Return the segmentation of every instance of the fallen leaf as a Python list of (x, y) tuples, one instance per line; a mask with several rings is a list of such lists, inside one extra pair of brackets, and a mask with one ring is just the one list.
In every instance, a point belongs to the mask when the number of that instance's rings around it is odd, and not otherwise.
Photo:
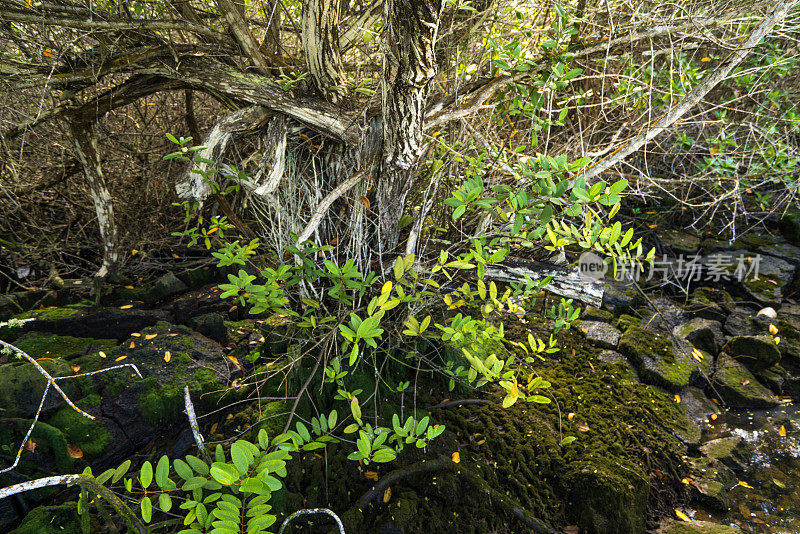
[(171, 352), (169, 351), (165, 351), (163, 359), (164, 359), (164, 361), (168, 363), (170, 361), (171, 357)]
[(780, 343), (781, 338), (779, 336), (775, 336), (777, 337), (774, 337), (774, 341), (776, 345)]
[(212, 425), (209, 432), (210, 434), (214, 434), (216, 431), (218, 427), (218, 423), (216, 422), (212, 424)]
[(243, 370), (242, 366), (241, 365), (236, 357), (231, 355), (228, 355), (227, 357), (239, 370)]
[(366, 471), (364, 474), (365, 478), (369, 479), (370, 480), (377, 481), (378, 479), (378, 473), (374, 471)]
[(115, 359), (115, 361), (118, 361), (116, 362), (123, 360), (127, 358), (127, 355), (122, 355), (124, 356), (121, 356)]
[(779, 435), (782, 437), (786, 437), (787, 433), (784, 425), (781, 425), (779, 429)]
[(67, 444), (67, 447), (68, 453), (71, 458), (78, 459), (83, 457), (83, 453), (81, 449), (75, 445)]
[(133, 290), (134, 288), (135, 287), (131, 285), (127, 285), (123, 287), (126, 289), (128, 289)]
[(174, 259), (178, 259), (181, 257), (178, 255), (173, 253), (172, 256)]
[(141, 337), (141, 333), (135, 332), (130, 334), (132, 335), (130, 336), (137, 337)]
[(695, 484), (695, 482), (691, 479), (687, 477), (681, 480), (682, 483), (686, 485), (694, 486)]
[(745, 487), (745, 488), (754, 489), (753, 487), (746, 482), (742, 481), (738, 481), (738, 485)]
[(147, 334), (149, 335), (145, 335), (145, 339), (148, 340), (152, 339), (158, 336), (156, 335), (158, 334)]
[(569, 421), (572, 421), (576, 415), (577, 414), (570, 412), (567, 417)]
[(677, 517), (683, 521), (687, 522), (691, 522), (692, 520), (686, 514), (681, 511), (677, 509), (674, 509), (675, 513)]
[(31, 439), (30, 438), (24, 443), (24, 448), (32, 453), (34, 452), (37, 445), (37, 443)]
[(128, 304), (126, 305), (120, 306), (120, 309), (129, 309), (133, 307), (133, 305), (132, 304)]
[(681, 401), (681, 399), (679, 395), (677, 394), (674, 395), (674, 400), (676, 403), (680, 403)]
[(691, 352), (693, 358), (699, 362), (703, 362), (704, 357), (703, 353), (699, 350), (695, 348), (693, 348)]
[(134, 349), (135, 347), (135, 342), (132, 341), (129, 346), (130, 349)]
[(103, 351), (99, 351), (98, 354), (101, 358), (105, 358), (107, 357), (106, 355)]
[(716, 155), (718, 152), (719, 154), (720, 146), (718, 145), (714, 145), (709, 151), (710, 155)]
[(361, 197), (360, 195), (360, 200), (367, 210), (368, 209), (371, 207), (371, 204), (368, 198), (367, 197), (362, 195)]
[(391, 499), (391, 489), (389, 486), (385, 491), (383, 497), (383, 503), (388, 503)]
[(743, 379), (745, 380), (742, 380), (742, 386), (746, 386), (751, 382), (747, 379)]
[(460, 463), (460, 453), (456, 451), (457, 452), (453, 452), (451, 456), (451, 460), (455, 463)]
[(718, 415), (716, 414), (711, 414), (710, 417), (712, 420), (716, 420), (718, 417)]
[(792, 403), (793, 401), (792, 397), (788, 396), (778, 396), (779, 401), (782, 403)]
[(73, 372), (77, 374), (80, 370), (81, 368), (82, 367), (78, 364), (72, 363), (74, 364), (70, 364), (70, 368), (71, 368)]
[(139, 251), (136, 249), (132, 249), (131, 254), (133, 256), (135, 256)]
[(233, 414), (231, 413), (229, 413), (226, 417), (227, 420), (229, 420), (233, 418)]
[(699, 60), (702, 62), (707, 62), (712, 61), (712, 58), (708, 57), (704, 57)]
[(774, 324), (770, 324), (769, 326), (769, 330), (770, 334), (775, 335), (777, 334), (779, 330), (778, 329)]
[(578, 426), (577, 424), (577, 429), (582, 432), (587, 432), (591, 429), (589, 427), (585, 425), (579, 424)]
[(786, 485), (782, 482), (774, 478), (772, 480), (774, 484), (780, 488), (785, 489), (786, 487)]

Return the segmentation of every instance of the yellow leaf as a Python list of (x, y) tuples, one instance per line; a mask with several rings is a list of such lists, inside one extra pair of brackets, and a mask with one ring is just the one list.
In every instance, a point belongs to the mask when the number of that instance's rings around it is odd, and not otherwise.
[(775, 335), (777, 334), (779, 330), (778, 329), (774, 324), (770, 324), (769, 326), (769, 330), (770, 334)]
[(134, 349), (135, 347), (135, 342), (132, 341), (129, 346), (130, 349)]
[(370, 480), (377, 481), (378, 479), (378, 473), (374, 471), (366, 471), (364, 474), (365, 478), (369, 479)]
[(135, 256), (139, 251), (136, 249), (132, 249), (131, 254), (133, 256)]
[(676, 394), (674, 395), (674, 399), (676, 403), (680, 403), (681, 401), (680, 395)]
[(382, 286), (381, 290), (381, 294), (389, 293), (392, 289), (393, 285), (392, 281), (388, 281)]
[(712, 61), (712, 58), (708, 57), (704, 57), (699, 60), (702, 62), (707, 62)]
[(686, 485), (695, 485), (695, 482), (691, 479), (687, 477), (682, 479), (681, 482)]
[(46, 48), (43, 53), (44, 56), (49, 58), (52, 57), (52, 50), (48, 48)]
[(155, 338), (158, 335), (156, 334), (147, 334), (149, 335), (145, 335), (145, 339), (148, 340)]
[(388, 503), (391, 499), (391, 489), (390, 487), (386, 489), (383, 496), (383, 503)]
[(569, 421), (571, 421), (575, 418), (576, 414), (571, 412), (572, 413), (569, 413), (567, 417)]
[(228, 355), (227, 357), (239, 370), (243, 370), (242, 366), (241, 365), (236, 357), (231, 355)]
[(115, 359), (115, 361), (118, 361), (116, 362), (123, 360), (127, 358), (127, 355), (122, 355), (124, 356), (121, 356)]
[(78, 364), (72, 363), (74, 364), (70, 364), (70, 368), (71, 368), (73, 372), (77, 374), (80, 370), (81, 368), (82, 367)]
[(81, 449), (75, 445), (67, 444), (67, 447), (68, 453), (71, 458), (78, 459), (83, 457), (83, 453)]
[(787, 433), (784, 425), (781, 425), (779, 429), (779, 435), (783, 437), (786, 437)]
[(134, 289), (134, 286), (133, 285), (128, 285), (123, 287), (126, 289), (132, 289), (130, 290)]
[(775, 338), (774, 336), (774, 341), (776, 345), (780, 343), (781, 338), (777, 336)]
[(703, 362), (704, 357), (703, 353), (699, 350), (695, 348), (693, 348), (691, 352), (693, 358), (699, 362)]
[(451, 460), (455, 463), (460, 463), (460, 453), (458, 452), (453, 452), (451, 456)]
[(587, 432), (591, 429), (589, 427), (585, 425), (580, 424), (576, 427), (579, 431), (583, 432)]
[(164, 356), (164, 361), (168, 363), (170, 361), (171, 357), (171, 352), (169, 351), (165, 351)]
[(132, 335), (130, 336), (137, 337), (141, 337), (141, 333), (135, 332), (130, 334)]
[(683, 521), (687, 522), (691, 522), (692, 520), (686, 514), (681, 511), (677, 509), (674, 509), (675, 513), (677, 517)]
[(213, 423), (210, 429), (210, 434), (214, 434), (216, 431), (218, 427), (218, 423), (216, 422), (214, 423)]
[(128, 304), (126, 305), (120, 306), (120, 309), (129, 309), (133, 307), (133, 305), (132, 304)]
[(362, 195), (361, 197), (360, 195), (360, 200), (367, 210), (368, 209), (371, 207), (371, 204), (368, 198), (367, 197)]
[(717, 414), (711, 414), (710, 418), (713, 420), (716, 420), (718, 416)]
[(742, 481), (740, 481), (739, 480), (738, 485), (745, 487), (745, 488), (754, 489), (753, 487), (746, 482)]
[(33, 453), (35, 450), (37, 443), (33, 441), (33, 440), (29, 438), (25, 443), (24, 446), (25, 449)]
[(105, 358), (107, 357), (106, 355), (103, 351), (99, 351), (98, 354), (101, 358)]

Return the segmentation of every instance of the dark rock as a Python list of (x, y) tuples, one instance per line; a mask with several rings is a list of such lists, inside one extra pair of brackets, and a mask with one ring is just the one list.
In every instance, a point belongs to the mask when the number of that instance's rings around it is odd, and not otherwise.
[(736, 336), (731, 338), (727, 343), (725, 347), (726, 352), (742, 363), (749, 369), (757, 372), (771, 367), (779, 362), (782, 356), (772, 337), (768, 335), (762, 335), (758, 336)]
[(674, 340), (663, 334), (650, 331), (638, 326), (631, 326), (623, 334), (619, 344), (619, 351), (626, 356), (636, 370), (640, 379), (644, 383), (662, 387), (673, 393), (677, 392), (695, 383), (702, 383), (703, 378), (698, 369), (698, 363), (701, 370), (706, 374), (710, 372), (713, 359), (712, 355), (704, 355), (700, 363), (692, 358), (692, 347), (683, 340)]
[(704, 521), (694, 520), (690, 523), (687, 523), (678, 521), (666, 520), (654, 534), (741, 534), (740, 530), (730, 526)]
[(614, 316), (611, 312), (594, 307), (589, 307), (584, 310), (583, 315), (583, 319), (589, 321), (601, 321), (610, 323), (614, 321)]
[(163, 301), (181, 294), (189, 290), (188, 286), (172, 273), (168, 273), (159, 278), (154, 284), (151, 290), (145, 296), (145, 301), (150, 304)]
[(617, 347), (621, 334), (615, 327), (605, 322), (591, 321), (581, 321), (578, 328), (594, 346), (607, 349), (614, 349)]
[[(763, 306), (779, 306), (785, 291), (793, 282), (796, 266), (786, 261), (772, 256), (762, 255), (745, 254), (745, 259), (751, 260), (743, 262), (749, 270), (752, 266), (753, 272), (745, 275), (740, 283), (749, 297)], [(755, 275), (755, 262), (757, 262), (757, 278)]]
[(779, 222), (779, 228), (782, 236), (792, 244), (800, 246), (800, 210), (794, 209), (789, 209), (784, 213)]
[(221, 315), (217, 313), (208, 313), (192, 318), (189, 324), (194, 330), (222, 344), (227, 343), (228, 337), (227, 328)]
[(685, 309), (686, 313), (689, 318), (698, 317), (721, 322), (725, 321), (727, 316), (734, 308), (733, 300), (729, 293), (721, 289), (705, 287), (700, 287), (693, 292)]
[(716, 404), (706, 397), (704, 393), (701, 389), (690, 386), (680, 391), (679, 395), (681, 399), (681, 403), (685, 408), (689, 416), (696, 422), (707, 422), (710, 415), (722, 413), (720, 409)]
[(742, 438), (737, 436), (732, 436), (712, 440), (707, 442), (700, 446), (700, 450), (704, 455), (710, 459), (718, 461), (734, 471), (743, 471), (748, 465), (751, 458), (754, 453), (753, 447), (746, 441)]
[(702, 239), (694, 233), (683, 230), (664, 230), (659, 236), (663, 244), (672, 250), (676, 254), (696, 254), (701, 247)]
[(595, 459), (578, 461), (570, 464), (570, 470), (565, 476), (565, 486), (571, 490), (566, 501), (583, 532), (614, 532), (620, 534), (637, 534), (645, 531), (647, 501), (649, 493), (649, 480), (639, 466), (622, 459), (616, 461)]
[(761, 246), (757, 250), (759, 253), (777, 257), (790, 263), (796, 266), (800, 266), (800, 248), (791, 244), (785, 243), (776, 243)]
[(177, 277), (191, 290), (199, 289), (210, 284), (217, 279), (218, 273), (216, 267), (206, 266), (205, 266), (187, 270), (177, 274)]
[(644, 300), (633, 284), (629, 283), (628, 284), (615, 280), (607, 280), (605, 285), (602, 305), (602, 309), (610, 312), (617, 316), (631, 311), (635, 308), (643, 304)]
[(603, 350), (598, 354), (598, 359), (606, 363), (612, 364), (620, 362), (627, 362), (626, 358), (618, 352), (611, 350)]
[(782, 395), (787, 374), (786, 370), (779, 365), (776, 365), (772, 367), (756, 373), (757, 378), (773, 392), (778, 395)]
[(19, 527), (9, 532), (9, 534), (81, 534), (85, 531), (81, 528), (81, 522), (76, 502), (68, 502), (57, 505), (36, 507), (27, 514)]
[(22, 308), (13, 295), (0, 295), (0, 321), (4, 321), (16, 314), (21, 312)]
[(693, 492), (699, 501), (715, 510), (724, 512), (728, 510), (730, 503), (727, 490), (737, 485), (738, 478), (731, 469), (721, 462), (712, 458), (702, 457), (696, 459), (692, 459), (690, 463), (692, 470), (690, 478), (695, 482), (692, 486)]
[(762, 331), (754, 320), (755, 312), (745, 308), (738, 308), (724, 320), (724, 330), (727, 335), (734, 336), (747, 336), (756, 335)]
[(191, 319), (198, 316), (213, 313), (221, 314), (224, 318), (229, 315), (228, 311), (235, 302), (231, 300), (224, 300), (220, 298), (221, 290), (215, 285), (210, 285), (197, 290), (190, 291), (177, 299), (172, 303), (172, 312), (175, 317), (177, 322), (181, 324), (190, 324)]
[(64, 308), (48, 308), (27, 314), (37, 320), (27, 322), (18, 328), (19, 334), (30, 331), (48, 332), (60, 335), (87, 338), (113, 338), (120, 340), (127, 338), (132, 333), (153, 325), (160, 321), (168, 321), (172, 319), (170, 313), (160, 310), (121, 309), (115, 308), (62, 307)]
[(750, 408), (766, 408), (773, 407), (779, 404), (778, 400), (767, 388), (763, 386), (747, 368), (727, 354), (723, 352), (717, 358), (715, 371), (712, 378), (715, 387), (723, 398), (724, 402), (731, 407)]
[(677, 326), (673, 330), (673, 335), (684, 338), (695, 347), (710, 353), (714, 355), (718, 354), (725, 342), (725, 338), (722, 331), (722, 326), (720, 322), (697, 317), (687, 323)]

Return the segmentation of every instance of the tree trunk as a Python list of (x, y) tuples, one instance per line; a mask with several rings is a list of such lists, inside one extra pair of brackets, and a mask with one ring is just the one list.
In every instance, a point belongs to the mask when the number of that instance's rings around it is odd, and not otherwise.
[(384, 147), (383, 152), (383, 170), (377, 191), (381, 237), (384, 250), (392, 250), (399, 240), (398, 224), (402, 215), (407, 195), (412, 186), (418, 163), (423, 153), (422, 132), (425, 105), (428, 87), (436, 72), (434, 49), (438, 31), (439, 22), (444, 5), (444, 0), (387, 0), (385, 4), (384, 17), (386, 28), (386, 53), (383, 66), (382, 93)]
[(314, 86), (325, 98), (334, 103), (338, 101), (338, 86), (343, 82), (343, 70), (339, 45), (339, 30), (340, 0), (304, 0), (302, 15), (302, 41), (304, 57), (310, 73)]
[(118, 238), (118, 233), (115, 221), (111, 195), (107, 188), (97, 148), (97, 142), (90, 123), (80, 121), (66, 117), (70, 129), (77, 156), (83, 167), (84, 172), (94, 203), (104, 250), (102, 266), (95, 275), (96, 284), (102, 283), (107, 277), (114, 275), (121, 259)]

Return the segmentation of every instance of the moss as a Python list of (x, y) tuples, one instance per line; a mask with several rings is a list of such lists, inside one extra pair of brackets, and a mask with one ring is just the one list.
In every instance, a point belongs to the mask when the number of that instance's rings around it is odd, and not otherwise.
[(615, 324), (619, 330), (623, 331), (623, 332), (632, 326), (639, 326), (641, 323), (641, 319), (627, 314), (622, 314), (617, 320)]
[(588, 307), (585, 311), (583, 315), (583, 319), (588, 320), (593, 320), (606, 322), (610, 323), (614, 321), (614, 317), (612, 313), (608, 311), (593, 307)]
[(139, 397), (141, 412), (145, 421), (154, 426), (161, 424), (171, 424), (184, 417), (185, 402), (184, 397), (184, 387), (188, 386), (193, 397), (206, 395), (219, 390), (221, 386), (217, 375), (214, 370), (206, 368), (196, 368), (189, 378), (185, 364), (175, 371), (175, 381), (160, 385), (154, 377), (149, 377), (142, 381), (140, 386), (143, 390)]
[[(3, 417), (32, 417), (40, 403), (46, 380), (33, 365), (26, 361), (18, 362), (0, 365), (0, 407), (4, 408)], [(44, 359), (38, 362), (45, 370), (53, 376), (72, 376), (73, 372), (68, 363), (60, 359)], [(74, 380), (60, 382), (61, 387), (70, 398), (80, 398), (80, 384)], [(61, 404), (60, 398), (51, 391), (45, 404), (45, 410)]]
[[(57, 412), (49, 419), (48, 424), (60, 430), (69, 444), (77, 446), (83, 451), (84, 457), (88, 460), (100, 457), (107, 449), (113, 437), (102, 424), (95, 420), (91, 420), (79, 414), (69, 407), (64, 407)], [(82, 407), (88, 407), (84, 401), (76, 403)]]
[(729, 526), (699, 521), (694, 521), (691, 523), (675, 522), (659, 531), (662, 534), (739, 534), (742, 532), (739, 529)]
[[(73, 460), (70, 456), (67, 449), (67, 440), (60, 430), (46, 423), (38, 421), (31, 434), (31, 439), (37, 443), (37, 448), (34, 454), (50, 453), (59, 472), (64, 473), (68, 473), (72, 471)], [(17, 420), (17, 431), (27, 431), (31, 421), (22, 420)]]
[(733, 248), (740, 250), (755, 250), (760, 247), (774, 244), (775, 240), (774, 236), (750, 234), (748, 234), (733, 241)]
[(61, 357), (66, 358), (71, 356), (87, 354), (91, 351), (104, 350), (109, 350), (117, 345), (116, 339), (108, 339), (78, 338), (70, 336), (62, 336), (35, 332), (31, 332), (24, 335), (16, 341), (15, 345), (36, 359), (48, 357), (53, 358)]
[(73, 502), (68, 502), (63, 504), (55, 506), (40, 506), (35, 508), (28, 513), (19, 527), (8, 534), (82, 534), (81, 522), (77, 510), (77, 503)]
[(23, 313), (16, 316), (16, 318), (22, 319), (34, 317), (39, 320), (45, 320), (52, 321), (72, 317), (79, 313), (79, 309), (75, 307), (66, 306), (62, 307), (48, 307), (41, 310), (31, 310)]

